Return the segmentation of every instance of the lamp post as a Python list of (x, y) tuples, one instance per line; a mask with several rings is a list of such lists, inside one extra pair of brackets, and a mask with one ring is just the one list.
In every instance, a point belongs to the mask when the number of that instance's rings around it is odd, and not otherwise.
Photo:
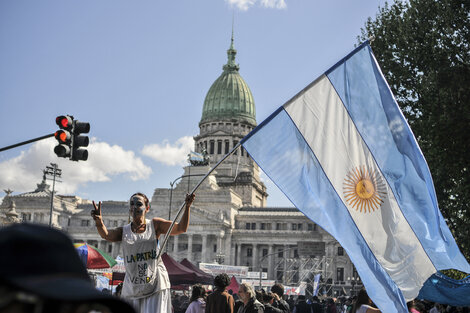
[[(50, 212), (49, 227), (52, 227), (53, 204), (53, 203), (55, 188), (56, 177), (61, 177), (62, 170), (58, 168), (58, 165), (54, 163), (50, 163), (51, 166), (46, 166), (46, 170), (44, 170), (44, 176), (48, 175), (52, 176), (53, 184), (51, 196)], [(60, 182), (59, 180), (56, 181)]]
[(225, 255), (222, 253), (217, 253), (216, 256), (216, 262), (219, 264), (223, 264), (224, 262)]
[(355, 294), (355, 287), (356, 283), (360, 282), (359, 281), (359, 277), (351, 276), (353, 277), (347, 277), (348, 282), (351, 284), (351, 296), (354, 296)]
[[(191, 176), (204, 176), (204, 174), (196, 174), (192, 175), (190, 174), (188, 175), (183, 175), (178, 177), (170, 183), (170, 187), (169, 206), (169, 211), (168, 220), (172, 220), (171, 219), (172, 199), (173, 187), (176, 182), (181, 179), (189, 176), (188, 181)], [(166, 246), (165, 248), (166, 250), (164, 251), (168, 252), (168, 246)], [(189, 186), (189, 181), (188, 184)]]

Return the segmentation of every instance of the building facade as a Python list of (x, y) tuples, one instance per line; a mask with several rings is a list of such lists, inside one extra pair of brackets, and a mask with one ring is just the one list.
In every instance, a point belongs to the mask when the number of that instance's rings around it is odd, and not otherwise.
[[(180, 261), (185, 258), (196, 264), (213, 262), (237, 266), (247, 266), (251, 272), (266, 272), (268, 279), (282, 282), (287, 285), (298, 285), (302, 282), (311, 283), (315, 274), (322, 274), (324, 290), (337, 295), (350, 291), (360, 281), (352, 263), (337, 241), (295, 208), (266, 207), (267, 193), (266, 187), (260, 178), (260, 169), (241, 146), (206, 178), (196, 192), (196, 198), (191, 211), (190, 227), (187, 233), (170, 238), (166, 250), (172, 257)], [(227, 52), (228, 59), (221, 74), (211, 86), (204, 101), (198, 134), (194, 136), (196, 152), (206, 154), (209, 158), (209, 165), (189, 165), (184, 167), (182, 177), (169, 188), (156, 188), (151, 198), (149, 217), (160, 217), (173, 219), (182, 205), (187, 192), (192, 189), (209, 170), (238, 144), (243, 137), (256, 127), (255, 102), (250, 89), (240, 74), (232, 37), (231, 44)], [(115, 257), (121, 253), (119, 243), (108, 243), (100, 238), (90, 216), (91, 202), (75, 196), (54, 195), (52, 203), (52, 225), (68, 232), (75, 242), (86, 242), (94, 245)], [(3, 225), (20, 221), (48, 224), (51, 210), (51, 191), (44, 178), (35, 191), (12, 196), (9, 190), (0, 207), (0, 217)], [(128, 203), (120, 201), (104, 201), (102, 205), (105, 226), (111, 228), (125, 225), (129, 220)]]

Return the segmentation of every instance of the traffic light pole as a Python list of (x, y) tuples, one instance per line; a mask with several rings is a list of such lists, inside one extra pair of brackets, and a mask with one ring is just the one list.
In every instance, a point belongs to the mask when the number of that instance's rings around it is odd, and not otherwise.
[(51, 133), (53, 134), (50, 134), (40, 137), (26, 141), (16, 144), (12, 145), (2, 148), (0, 148), (0, 152), (14, 148), (20, 146), (27, 144), (44, 139), (51, 137), (55, 137), (54, 136), (55, 133)]

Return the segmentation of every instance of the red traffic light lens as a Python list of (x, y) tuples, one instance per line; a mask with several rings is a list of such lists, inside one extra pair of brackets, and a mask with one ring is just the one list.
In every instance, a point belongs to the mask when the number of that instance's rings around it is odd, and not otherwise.
[(65, 143), (69, 141), (70, 139), (70, 133), (66, 131), (62, 130), (58, 130), (60, 131), (56, 131), (54, 135), (57, 140), (61, 143)]
[(67, 115), (65, 116), (58, 116), (56, 119), (56, 124), (62, 129), (68, 129), (72, 128), (73, 119), (69, 116)]

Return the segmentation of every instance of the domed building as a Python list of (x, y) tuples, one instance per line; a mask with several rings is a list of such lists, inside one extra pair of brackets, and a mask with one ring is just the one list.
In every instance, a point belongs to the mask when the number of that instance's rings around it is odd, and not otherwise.
[[(322, 273), (324, 290), (331, 295), (340, 295), (345, 291), (350, 291), (359, 280), (353, 265), (343, 249), (336, 240), (294, 208), (266, 207), (267, 193), (266, 187), (260, 178), (260, 169), (240, 145), (237, 150), (206, 178), (196, 192), (196, 199), (191, 209), (190, 226), (187, 233), (171, 237), (166, 248), (167, 253), (180, 262), (185, 258), (195, 264), (230, 271), (243, 268), (246, 277), (251, 275), (258, 280), (260, 272), (271, 286), (275, 281), (297, 286), (303, 283), (311, 283), (314, 274)], [(185, 167), (183, 175), (172, 183), (170, 188), (156, 188), (152, 197), (149, 218), (157, 216), (173, 220), (184, 200), (186, 193), (192, 189), (209, 170), (237, 145), (241, 139), (257, 126), (255, 103), (251, 90), (240, 74), (232, 35), (230, 47), (227, 51), (228, 59), (221, 74), (210, 87), (205, 98), (199, 123), (199, 133), (195, 137), (195, 152), (205, 155), (210, 162), (194, 163)], [(75, 242), (86, 242), (94, 245), (115, 257), (121, 253), (120, 243), (109, 243), (100, 238), (88, 214), (92, 208), (90, 201), (71, 196), (53, 195), (52, 209), (53, 213), (53, 225), (68, 232)], [(51, 192), (44, 179), (35, 192), (5, 197), (0, 209), (3, 224), (20, 214), (22, 220), (48, 224)], [(128, 203), (123, 201), (104, 201), (101, 206), (108, 212), (104, 217), (104, 223), (111, 228), (125, 225), (128, 221)]]

